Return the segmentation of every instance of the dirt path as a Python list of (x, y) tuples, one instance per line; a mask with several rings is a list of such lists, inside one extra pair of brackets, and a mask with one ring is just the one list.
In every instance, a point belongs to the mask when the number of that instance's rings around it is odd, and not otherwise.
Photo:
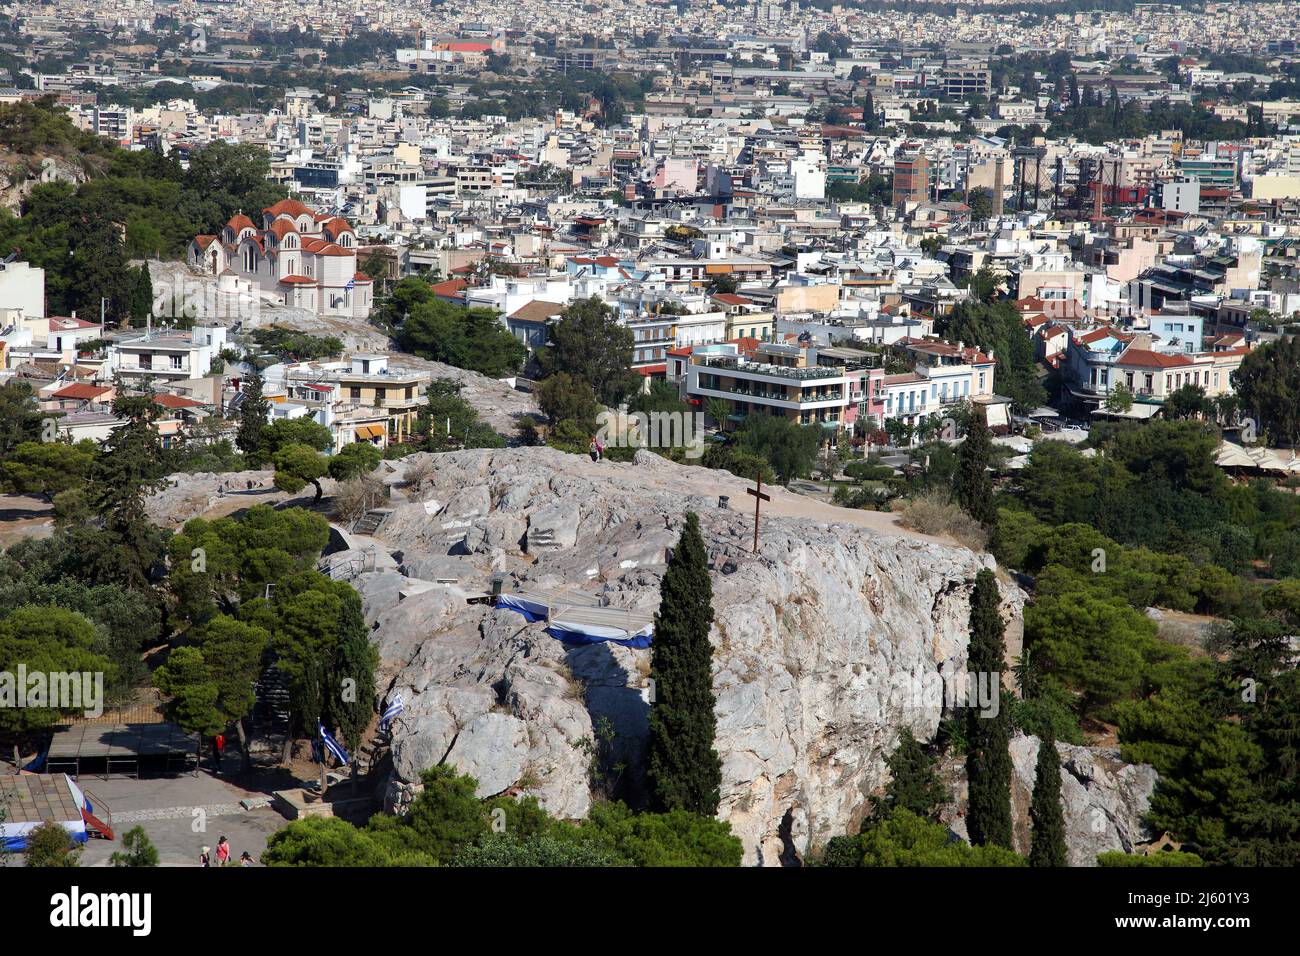
[(24, 495), (0, 495), (0, 548), (6, 548), (24, 539), (49, 537), (53, 531), (53, 507), (43, 499)]

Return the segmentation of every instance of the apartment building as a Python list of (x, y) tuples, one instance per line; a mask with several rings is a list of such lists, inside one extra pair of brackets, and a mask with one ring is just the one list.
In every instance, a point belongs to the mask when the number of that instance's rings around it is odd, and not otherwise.
[(930, 197), (930, 163), (926, 156), (920, 153), (909, 156), (900, 157), (895, 160), (892, 193), (892, 205), (897, 206), (907, 202), (925, 203)]
[(137, 385), (146, 380), (169, 383), (203, 378), (210, 374), (212, 363), (226, 344), (226, 328), (222, 326), (198, 326), (188, 331), (169, 330), (155, 331), (151, 330), (132, 338), (119, 340), (108, 347), (104, 374), (120, 374), (128, 384)]
[(995, 357), (963, 343), (952, 344), (938, 339), (908, 339), (901, 342), (914, 361), (913, 371), (883, 376), (880, 385), (881, 424), (891, 418), (912, 426), (932, 415), (941, 414), (944, 409), (965, 401), (986, 403), (994, 398)]
[(749, 414), (780, 415), (800, 425), (820, 425), (832, 438), (834, 433), (852, 428), (862, 415), (870, 414), (883, 370), (870, 364), (872, 356), (859, 350), (745, 341), (694, 347), (681, 366), (685, 374), (684, 392), (693, 400), (722, 399), (729, 403), (731, 420), (739, 421)]
[[(1112, 327), (1104, 327), (1081, 333), (1070, 329), (1070, 339), (1061, 368), (1065, 374), (1068, 393), (1077, 405), (1087, 409), (1101, 408), (1114, 389), (1122, 386), (1141, 404), (1158, 404), (1179, 388), (1190, 385), (1200, 386), (1209, 398), (1233, 393), (1232, 376), (1252, 347), (1237, 337), (1217, 343), (1208, 350), (1201, 348), (1198, 331), (1200, 320), (1181, 315), (1153, 318), (1152, 328), (1165, 330), (1166, 337), (1162, 339), (1148, 331), (1124, 332)], [(1173, 330), (1178, 325), (1192, 328), (1191, 333), (1176, 334)], [(1196, 338), (1196, 350), (1187, 350), (1188, 338)]]
[[(430, 372), (390, 366), (386, 354), (356, 353), (347, 361), (327, 363), (301, 363), (266, 370), (267, 383), (281, 387), (286, 401), (303, 406), (310, 417), (329, 428), (335, 439), (335, 451), (355, 441), (367, 441), (380, 447), (405, 441), (412, 433), (418, 412), (427, 402), (426, 392), (431, 378)], [(287, 417), (297, 417), (286, 409), (280, 410)]]

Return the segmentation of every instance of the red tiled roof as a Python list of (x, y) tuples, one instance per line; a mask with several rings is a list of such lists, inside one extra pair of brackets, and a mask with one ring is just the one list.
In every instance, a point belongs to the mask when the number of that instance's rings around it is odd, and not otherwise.
[(728, 305), (743, 305), (752, 304), (752, 300), (740, 295), (729, 293), (715, 293), (712, 297), (717, 301), (721, 302)]
[(300, 275), (288, 275), (279, 280), (280, 284), (301, 285), (316, 285), (315, 279)]
[(275, 235), (278, 239), (283, 239), (286, 234), (291, 233), (296, 233), (297, 230), (293, 222), (287, 219), (278, 219), (273, 221), (268, 231)]
[(317, 218), (301, 201), (293, 199), (282, 199), (270, 207), (266, 207), (263, 211), (273, 216), (289, 215), (295, 218), (305, 214)]
[(1121, 332), (1109, 326), (1103, 326), (1092, 331), (1080, 336), (1076, 339), (1079, 343), (1087, 345), (1105, 338), (1110, 337), (1122, 342), (1128, 342), (1132, 340), (1133, 335)]
[(207, 404), (193, 399), (167, 393), (161, 393), (154, 396), (154, 403), (167, 408), (176, 409), (185, 408), (202, 407)]
[(75, 383), (64, 387), (49, 397), (57, 399), (84, 400), (92, 400), (112, 391), (107, 387), (90, 385), (83, 383)]
[(61, 316), (53, 316), (49, 318), (49, 322), (51, 329), (70, 331), (98, 328), (98, 323), (88, 321), (76, 318)]
[(1194, 364), (1192, 360), (1182, 355), (1172, 355), (1130, 347), (1124, 351), (1116, 361), (1116, 365), (1133, 365), (1141, 367), (1160, 368), (1182, 367)]
[(436, 284), (432, 286), (433, 293), (438, 296), (449, 297), (457, 297), (468, 287), (468, 283), (462, 279), (451, 279)]

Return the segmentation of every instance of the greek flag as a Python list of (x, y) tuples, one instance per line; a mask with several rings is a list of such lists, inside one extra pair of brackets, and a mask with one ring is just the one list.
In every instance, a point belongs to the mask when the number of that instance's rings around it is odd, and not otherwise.
[(325, 748), (343, 765), (348, 765), (350, 761), (348, 754), (341, 746), (325, 729), (323, 724), (318, 724), (321, 740)]
[(391, 700), (381, 716), (379, 727), (382, 729), (387, 730), (392, 721), (404, 710), (404, 704), (401, 695), (398, 694)]
[(355, 288), (355, 277), (348, 279), (345, 287), (349, 291)]

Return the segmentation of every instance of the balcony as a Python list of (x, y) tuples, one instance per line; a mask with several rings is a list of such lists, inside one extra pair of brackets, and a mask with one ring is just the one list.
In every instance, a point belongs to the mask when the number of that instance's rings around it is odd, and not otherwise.
[(755, 363), (728, 357), (706, 357), (704, 363), (705, 367), (728, 369), (751, 374), (785, 378), (795, 381), (804, 381), (833, 378), (843, 378), (845, 373), (843, 369), (819, 366), (798, 368), (760, 363)]
[(805, 392), (800, 394), (798, 401), (802, 403), (834, 401), (841, 401), (843, 398), (843, 393), (839, 391), (820, 393)]

